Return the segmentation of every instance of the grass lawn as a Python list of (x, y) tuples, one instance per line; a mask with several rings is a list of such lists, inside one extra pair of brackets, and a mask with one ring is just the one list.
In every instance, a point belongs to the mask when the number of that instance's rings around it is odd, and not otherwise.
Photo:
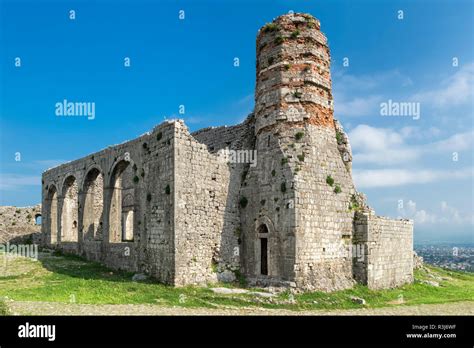
[[(442, 303), (460, 301), (474, 301), (474, 274), (451, 271), (429, 266), (415, 272), (415, 282), (395, 289), (371, 291), (366, 286), (358, 285), (352, 289), (331, 293), (315, 292), (292, 295), (288, 292), (284, 292), (272, 298), (261, 297), (254, 294), (214, 294), (209, 287), (190, 286), (182, 288), (175, 288), (149, 280), (135, 282), (131, 280), (134, 273), (111, 270), (95, 262), (90, 262), (75, 256), (56, 255), (48, 253), (40, 253), (40, 259), (36, 261), (24, 258), (9, 258), (5, 267), (5, 256), (0, 254), (0, 298), (5, 297), (18, 301), (43, 301), (86, 304), (156, 304), (164, 306), (197, 307), (215, 308), (223, 306), (246, 307), (255, 306), (296, 310), (367, 308), (391, 306)], [(351, 295), (366, 299), (366, 305), (356, 304), (351, 299)], [(436, 287), (421, 282), (424, 279), (439, 282), (440, 286)], [(0, 315), (7, 314), (6, 308), (0, 300)], [(213, 287), (222, 286), (228, 287), (231, 285), (214, 284)]]

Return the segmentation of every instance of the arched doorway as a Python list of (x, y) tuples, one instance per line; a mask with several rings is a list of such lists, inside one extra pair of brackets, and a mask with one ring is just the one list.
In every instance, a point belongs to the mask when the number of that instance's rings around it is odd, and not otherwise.
[(102, 240), (103, 232), (103, 176), (97, 168), (93, 168), (87, 174), (84, 182), (83, 189), (84, 201), (82, 213), (82, 227), (83, 238), (89, 240)]
[(70, 242), (78, 242), (78, 232), (77, 228), (78, 214), (78, 186), (76, 180), (74, 176), (69, 176), (65, 181), (63, 187), (62, 196), (61, 223), (61, 241)]
[(122, 160), (115, 167), (111, 179), (111, 186), (109, 218), (109, 242), (133, 241), (134, 219), (134, 184), (133, 180), (134, 176), (130, 162)]
[(55, 186), (50, 186), (47, 196), (46, 203), (46, 208), (45, 225), (49, 238), (49, 244), (56, 244), (58, 235), (58, 198), (57, 191)]
[(266, 224), (261, 224), (258, 229), (257, 231), (259, 240), (260, 240), (259, 247), (259, 252), (260, 256), (259, 258), (260, 268), (259, 266), (260, 275), (268, 275), (268, 228)]

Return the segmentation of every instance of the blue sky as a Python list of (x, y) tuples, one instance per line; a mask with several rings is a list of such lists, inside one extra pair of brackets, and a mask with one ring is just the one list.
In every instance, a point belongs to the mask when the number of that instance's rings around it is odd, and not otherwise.
[[(289, 1), (190, 1), (44, 1), (0, 0), (0, 204), (25, 206), (40, 203), (40, 174), (47, 168), (91, 153), (142, 134), (168, 118), (183, 118), (192, 131), (209, 126), (239, 123), (252, 110), (255, 81), (255, 41), (257, 30), (272, 19), (289, 11), (310, 13), (319, 19), (329, 42), (332, 58), (333, 93), (335, 100), (335, 114), (349, 134), (354, 156), (353, 174), (358, 188), (367, 194), (369, 202), (379, 215), (410, 217), (415, 220), (415, 241), (473, 242), (474, 225), (473, 172), (474, 6), (472, 1)], [(55, 117), (55, 104), (63, 100), (96, 102), (96, 116), (93, 121), (83, 117)], [(418, 120), (408, 117), (384, 117), (380, 115), (380, 104), (389, 101), (419, 103), (421, 112)], [(124, 57), (130, 57), (131, 67), (124, 67)], [(185, 106), (185, 115), (178, 114), (180, 104)], [(75, 11), (76, 20), (69, 19), (70, 9)], [(179, 10), (184, 10), (185, 20), (179, 20)], [(21, 67), (14, 67), (17, 56), (21, 59)], [(239, 58), (240, 66), (234, 67), (234, 57)], [(343, 66), (344, 57), (349, 59), (349, 66)], [(22, 161), (14, 160), (19, 151)], [(459, 64), (453, 67), (454, 56)], [(404, 19), (398, 18), (401, 9)]]

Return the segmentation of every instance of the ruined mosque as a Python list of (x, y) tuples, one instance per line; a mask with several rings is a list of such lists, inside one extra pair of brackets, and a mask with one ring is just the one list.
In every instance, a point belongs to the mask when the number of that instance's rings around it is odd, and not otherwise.
[[(259, 29), (256, 44), (256, 82), (254, 111), (240, 124), (229, 127), (211, 127), (191, 133), (182, 120), (166, 121), (140, 137), (47, 170), (42, 176), (42, 240), (46, 246), (102, 263), (113, 269), (122, 269), (146, 275), (166, 284), (179, 286), (245, 279), (249, 285), (328, 291), (350, 288), (358, 282), (372, 289), (390, 288), (413, 281), (413, 222), (377, 216), (354, 186), (351, 173), (352, 157), (349, 140), (341, 125), (333, 116), (330, 69), (330, 55), (326, 37), (320, 30), (320, 22), (309, 14), (285, 14)], [(255, 154), (253, 161), (229, 161), (229, 154)]]

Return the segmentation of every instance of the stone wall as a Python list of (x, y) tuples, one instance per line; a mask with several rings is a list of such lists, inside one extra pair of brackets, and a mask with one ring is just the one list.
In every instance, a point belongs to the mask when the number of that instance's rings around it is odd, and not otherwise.
[(354, 276), (356, 280), (372, 289), (392, 288), (413, 281), (413, 221), (409, 220), (395, 220), (383, 217), (377, 216), (371, 211), (363, 213), (357, 213), (354, 223), (354, 242), (364, 246), (362, 258), (354, 258)]
[(238, 201), (242, 174), (246, 167), (246, 163), (231, 163), (222, 150), (253, 149), (252, 120), (251, 115), (246, 122), (234, 127), (209, 128), (190, 135), (185, 125), (177, 129), (175, 140), (176, 144), (175, 148), (176, 164), (175, 181), (176, 191), (175, 195), (177, 211), (176, 218), (176, 283), (180, 285), (211, 282), (219, 280), (226, 281), (234, 280), (236, 272), (240, 270), (240, 234), (240, 220)]
[(304, 130), (305, 145), (301, 151), (304, 155), (304, 160), (294, 159), (301, 170), (297, 172), (295, 183), (296, 196), (297, 222), (296, 232), (297, 240), (296, 280), (298, 285), (307, 289), (314, 289), (330, 291), (351, 287), (354, 283), (352, 276), (352, 222), (354, 213), (350, 207), (351, 198), (355, 194), (355, 190), (351, 175), (347, 170), (338, 151), (334, 129), (327, 127), (308, 125)]
[(33, 236), (41, 231), (41, 221), (37, 220), (41, 215), (41, 204), (37, 204), (39, 205), (28, 207), (0, 206), (0, 244), (11, 243), (22, 244), (26, 242), (39, 242), (38, 235)]
[(174, 174), (174, 122), (166, 122), (157, 127), (151, 132), (131, 141), (126, 142), (51, 169), (43, 173), (43, 233), (46, 245), (68, 252), (82, 255), (89, 259), (103, 262), (113, 268), (146, 272), (165, 282), (174, 282), (174, 205), (173, 196), (166, 192), (173, 190)]
[(254, 149), (254, 140), (253, 136), (255, 119), (251, 113), (244, 122), (234, 126), (211, 127), (202, 129), (192, 133), (193, 138), (199, 142), (207, 146), (207, 150), (212, 153), (214, 153), (227, 148), (230, 150)]

